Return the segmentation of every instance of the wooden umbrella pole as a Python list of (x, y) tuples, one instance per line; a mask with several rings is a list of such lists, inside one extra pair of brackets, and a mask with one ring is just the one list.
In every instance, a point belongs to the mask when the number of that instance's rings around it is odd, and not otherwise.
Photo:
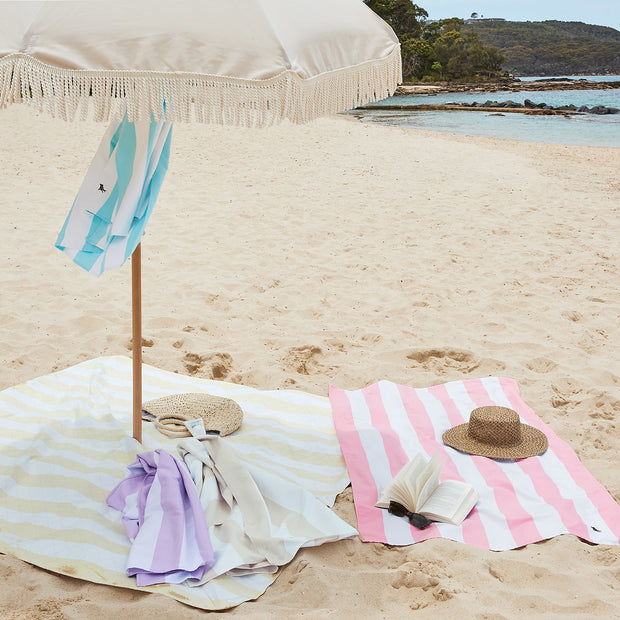
[(141, 244), (138, 244), (132, 255), (131, 261), (132, 269), (132, 347), (133, 369), (133, 437), (140, 442), (142, 441), (142, 358), (141, 291)]

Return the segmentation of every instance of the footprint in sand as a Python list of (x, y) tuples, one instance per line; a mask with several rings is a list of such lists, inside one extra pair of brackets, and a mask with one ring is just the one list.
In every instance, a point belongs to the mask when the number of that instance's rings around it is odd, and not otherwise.
[(453, 594), (448, 591), (444, 588), (440, 588), (439, 590), (433, 592), (433, 597), (438, 601), (446, 601), (452, 598)]
[(301, 573), (309, 564), (308, 560), (300, 559), (293, 568), (293, 575), (289, 578), (288, 583), (293, 585), (297, 580)]
[(404, 571), (400, 570), (391, 584), (393, 588), (398, 589), (402, 587), (409, 588), (419, 588), (426, 591), (440, 584), (440, 580), (435, 577), (431, 577), (423, 573), (415, 571)]
[(488, 568), (489, 574), (494, 578), (501, 582), (505, 581), (500, 571), (498, 570), (491, 564)]
[[(410, 589), (419, 589), (432, 595), (433, 599), (440, 602), (446, 601), (452, 598), (453, 594), (444, 587), (441, 587), (440, 580), (436, 577), (430, 576), (416, 570), (410, 571), (399, 570), (391, 585), (395, 589), (399, 589), (403, 587)], [(428, 598), (429, 601), (417, 600), (409, 606), (413, 609), (420, 609), (426, 607), (433, 600)]]
[(532, 371), (540, 374), (544, 374), (550, 372), (556, 368), (557, 364), (551, 360), (546, 358), (536, 358), (531, 360), (526, 363), (527, 368)]
[[(142, 347), (153, 347), (154, 345), (154, 340), (152, 339), (142, 337)], [(133, 338), (132, 338), (127, 342), (126, 347), (129, 351), (133, 349)]]
[(612, 420), (620, 419), (620, 400), (605, 392), (598, 392), (591, 397), (584, 400), (583, 403), (590, 406), (592, 410), (588, 417), (595, 419)]
[(406, 357), (428, 370), (435, 370), (442, 367), (461, 368), (469, 370), (475, 369), (479, 363), (470, 352), (452, 349), (423, 349), (425, 350), (412, 351)]
[(210, 372), (210, 378), (217, 380), (225, 379), (230, 373), (232, 369), (232, 357), (227, 353), (217, 353), (205, 355), (201, 355), (194, 353), (186, 353), (183, 359), (183, 363), (187, 371), (191, 375), (195, 375), (203, 371), (204, 368), (208, 368)]
[(579, 401), (577, 399), (582, 390), (572, 378), (559, 378), (551, 386), (553, 393), (551, 400), (551, 405), (556, 409), (561, 409), (575, 401), (579, 402), (582, 399), (579, 396)]
[(305, 346), (290, 348), (284, 360), (287, 367), (291, 368), (299, 374), (306, 375), (310, 375), (316, 373), (321, 367), (320, 361), (323, 351), (319, 346), (313, 345), (305, 345)]
[(583, 315), (576, 311), (565, 311), (567, 312), (562, 312), (562, 316), (567, 319), (573, 322), (579, 322), (583, 321)]
[(460, 374), (470, 373), (477, 370), (484, 374), (495, 374), (505, 370), (505, 365), (497, 360), (489, 359), (479, 359), (470, 351), (446, 348), (439, 348), (435, 349), (425, 349), (412, 351), (406, 355), (407, 359), (422, 367), (426, 371), (431, 372), (439, 376), (443, 376), (452, 371), (456, 371)]

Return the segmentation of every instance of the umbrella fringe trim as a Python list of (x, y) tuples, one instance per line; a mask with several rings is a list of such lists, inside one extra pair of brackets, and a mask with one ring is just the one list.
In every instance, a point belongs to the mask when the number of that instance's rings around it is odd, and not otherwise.
[(392, 94), (402, 79), (400, 47), (397, 43), (387, 57), (304, 79), (289, 70), (268, 80), (254, 80), (184, 73), (170, 74), (147, 72), (73, 70), (53, 67), (23, 54), (13, 54), (0, 59), (0, 109), (12, 103), (26, 103), (41, 111), (68, 121), (87, 119), (92, 112), (96, 121), (106, 121), (126, 115), (130, 121), (146, 120), (211, 123), (229, 125), (256, 126), (272, 125), (286, 118), (294, 123), (304, 123), (320, 117), (383, 99)]

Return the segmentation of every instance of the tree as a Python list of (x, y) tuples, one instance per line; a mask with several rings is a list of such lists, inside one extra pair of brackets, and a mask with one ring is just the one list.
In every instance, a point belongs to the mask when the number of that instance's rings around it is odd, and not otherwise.
[(425, 19), (429, 16), (426, 11), (409, 0), (364, 0), (368, 6), (391, 26), (398, 37), (401, 44), (401, 52), (403, 75), (409, 77), (418, 74), (427, 64), (427, 57), (430, 53), (430, 48), (421, 41)]
[(453, 17), (451, 18), (445, 19), (441, 21), (441, 28), (443, 32), (454, 31), (460, 32), (464, 24), (464, 20), (459, 18)]
[(455, 79), (473, 78), (482, 75), (492, 77), (499, 72), (503, 59), (496, 48), (485, 47), (474, 33), (465, 32), (465, 21), (456, 17), (440, 21), (427, 22), (427, 11), (408, 0), (365, 0), (366, 4), (381, 17), (392, 26), (400, 41), (403, 73), (405, 79), (421, 79), (426, 76), (435, 77), (439, 74), (442, 78)]
[(420, 76), (425, 74), (431, 66), (433, 61), (433, 46), (428, 42), (423, 40), (412, 38), (404, 38), (401, 44), (401, 50), (403, 75), (407, 77)]
[(620, 32), (609, 27), (590, 25), (578, 22), (545, 21), (545, 22), (476, 21), (466, 24), (464, 31), (475, 33), (486, 46), (494, 46), (506, 58), (502, 64), (504, 69), (518, 75), (526, 75), (605, 74), (616, 75), (620, 73)]
[(365, 0), (366, 4), (389, 24), (400, 39), (402, 37), (420, 37), (424, 21), (428, 16), (426, 10), (412, 3), (411, 0)]

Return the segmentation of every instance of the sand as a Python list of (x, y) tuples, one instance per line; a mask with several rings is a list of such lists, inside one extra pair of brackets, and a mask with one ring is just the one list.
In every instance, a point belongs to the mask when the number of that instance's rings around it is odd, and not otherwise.
[[(620, 149), (554, 146), (366, 125), (338, 116), (300, 127), (287, 124), (265, 130), (178, 125), (174, 130), (170, 167), (143, 242), (144, 362), (167, 370), (242, 383), (262, 389), (295, 388), (326, 396), (330, 383), (352, 390), (384, 378), (418, 388), (457, 379), (501, 374), (518, 381), (524, 400), (574, 449), (587, 468), (620, 502), (620, 477), (617, 458), (620, 448), (620, 276), (618, 272), (620, 227)], [(301, 551), (260, 599), (211, 617), (303, 618), (620, 618), (620, 547), (592, 545), (566, 535), (510, 552), (490, 552), (442, 539), (401, 548), (350, 540)], [(77, 268), (53, 244), (105, 128), (92, 122), (67, 124), (15, 105), (0, 112), (0, 208), (3, 217), (0, 314), (0, 389), (103, 355), (130, 354), (130, 266), (97, 279)], [(0, 618), (199, 618), (203, 613), (163, 596), (96, 585), (47, 572), (12, 557), (0, 556)], [(338, 499), (334, 510), (350, 523), (356, 524), (350, 487)]]

